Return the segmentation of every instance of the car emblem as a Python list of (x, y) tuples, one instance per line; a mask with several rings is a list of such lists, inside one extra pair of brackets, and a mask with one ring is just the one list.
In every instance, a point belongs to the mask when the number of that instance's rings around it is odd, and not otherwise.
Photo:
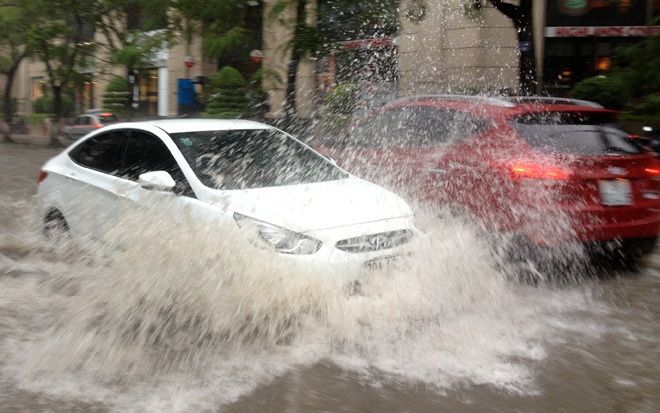
[(610, 166), (609, 168), (608, 166), (608, 173), (616, 175), (625, 175), (627, 174), (627, 170), (625, 168), (617, 167)]
[(386, 249), (391, 247), (391, 243), (392, 243), (388, 236), (383, 234), (379, 234), (371, 237), (368, 241), (369, 245), (375, 250)]

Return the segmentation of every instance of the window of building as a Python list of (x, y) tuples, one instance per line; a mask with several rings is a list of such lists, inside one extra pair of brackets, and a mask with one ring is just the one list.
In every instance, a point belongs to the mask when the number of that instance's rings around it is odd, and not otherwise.
[(144, 113), (151, 116), (156, 116), (158, 113), (158, 69), (143, 69), (139, 71), (139, 92), (140, 110)]
[(45, 95), (46, 93), (47, 84), (43, 77), (32, 77), (32, 91), (31, 95), (33, 101)]

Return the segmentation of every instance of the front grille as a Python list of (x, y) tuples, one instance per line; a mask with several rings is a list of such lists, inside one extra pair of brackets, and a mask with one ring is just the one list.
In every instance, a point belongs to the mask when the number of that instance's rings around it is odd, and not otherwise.
[(376, 251), (390, 249), (408, 243), (412, 237), (412, 231), (408, 230), (396, 230), (398, 231), (393, 231), (375, 234), (371, 234), (363, 236), (342, 240), (336, 243), (336, 247), (343, 251), (353, 253), (359, 253)]

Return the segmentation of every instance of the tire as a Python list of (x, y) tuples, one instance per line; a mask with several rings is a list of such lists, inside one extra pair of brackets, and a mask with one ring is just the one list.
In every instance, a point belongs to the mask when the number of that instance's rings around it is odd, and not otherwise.
[(638, 270), (642, 258), (647, 255), (653, 252), (657, 244), (657, 237), (650, 237), (646, 238), (636, 238), (623, 240), (617, 245), (611, 248), (602, 248), (593, 250), (592, 259), (595, 263), (609, 269), (628, 271), (634, 271)]
[(46, 215), (44, 219), (43, 234), (46, 240), (53, 242), (60, 241), (69, 237), (69, 229), (68, 224), (59, 210), (53, 210)]
[(642, 256), (647, 255), (653, 252), (658, 242), (658, 237), (649, 237), (647, 238), (639, 238), (627, 240), (623, 241), (623, 247), (626, 254), (632, 257), (638, 257)]

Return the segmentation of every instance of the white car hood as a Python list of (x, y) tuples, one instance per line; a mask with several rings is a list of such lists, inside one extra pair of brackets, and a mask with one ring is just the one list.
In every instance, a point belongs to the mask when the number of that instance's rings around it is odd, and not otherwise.
[(231, 211), (235, 212), (298, 232), (304, 232), (320, 230), (403, 217), (412, 215), (412, 210), (401, 198), (379, 186), (352, 176), (345, 179), (309, 184), (278, 187), (228, 191), (208, 190), (208, 202), (224, 207)]

